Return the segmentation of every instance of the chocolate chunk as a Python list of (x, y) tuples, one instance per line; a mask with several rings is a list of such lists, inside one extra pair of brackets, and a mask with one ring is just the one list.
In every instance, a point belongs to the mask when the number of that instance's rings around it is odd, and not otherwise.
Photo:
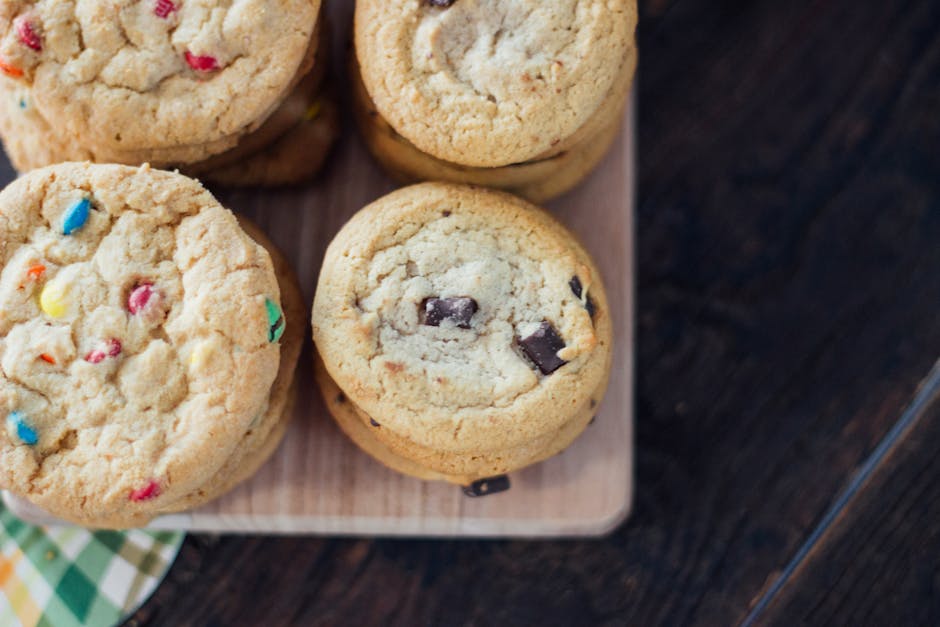
[(422, 308), (424, 315), (423, 324), (438, 327), (445, 319), (454, 322), (457, 327), (469, 330), (471, 317), (477, 312), (478, 308), (476, 301), (468, 297), (445, 298), (447, 299), (430, 298), (423, 301)]
[(505, 475), (500, 476), (483, 479), (473, 482), (471, 485), (462, 487), (464, 492), (468, 497), (480, 497), (510, 490), (511, 484), (509, 477)]
[(336, 402), (340, 404), (342, 404), (346, 402), (346, 397), (344, 393), (340, 392), (336, 397)]
[(431, 6), (444, 7), (449, 7), (457, 0), (427, 0)]
[(558, 357), (557, 353), (566, 346), (566, 345), (552, 325), (547, 321), (543, 321), (534, 333), (517, 341), (525, 354), (539, 369), (543, 374), (547, 375), (552, 373), (568, 362)]
[(450, 217), (452, 214), (452, 212), (448, 210), (444, 210), (446, 211), (442, 211), (442, 216), (446, 218), (446, 217)]
[(380, 423), (379, 423), (372, 418), (370, 416), (370, 422), (371, 426), (376, 427), (381, 427)]
[[(583, 287), (579, 277), (577, 276), (573, 276), (569, 283), (571, 290), (578, 299), (582, 299)], [(594, 319), (596, 311), (596, 307), (593, 300), (589, 295), (584, 306), (592, 320)]]

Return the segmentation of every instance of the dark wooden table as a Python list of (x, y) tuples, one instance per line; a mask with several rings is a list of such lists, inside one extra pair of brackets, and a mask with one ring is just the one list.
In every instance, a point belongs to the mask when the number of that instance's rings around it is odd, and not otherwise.
[(633, 515), (623, 527), (604, 540), (556, 542), (409, 541), (190, 536), (166, 582), (130, 625), (727, 625), (748, 621), (756, 624), (937, 625), (940, 621), (940, 371), (930, 372), (940, 351), (940, 3), (935, 0), (649, 0), (641, 3), (638, 328), (637, 495)]

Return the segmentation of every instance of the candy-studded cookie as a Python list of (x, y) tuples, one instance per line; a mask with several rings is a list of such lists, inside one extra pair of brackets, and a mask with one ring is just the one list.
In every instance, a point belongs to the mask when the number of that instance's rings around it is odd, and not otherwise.
[[(501, 474), (545, 458), (571, 442), (584, 427), (606, 387), (612, 348), (611, 322), (597, 267), (572, 234), (547, 213), (513, 196), (477, 188), (432, 182), (399, 190), (363, 209), (339, 232), (327, 251), (313, 306), (313, 335), (323, 365), (319, 378), (331, 411), (346, 431), (368, 451), (394, 468), (426, 478), (440, 478), (462, 483)], [(349, 427), (350, 416), (355, 416), (359, 424)]]
[(204, 0), (90, 0), (78, 3), (38, 0), (0, 3), (0, 64), (5, 92), (21, 88), (28, 92), (28, 103), (63, 145), (86, 151), (99, 161), (173, 163), (191, 163), (233, 147), (241, 136), (260, 126), (309, 68), (316, 50), (315, 34), (320, 0), (251, 0), (235, 3)]
[(286, 321), (270, 256), (241, 229), (233, 216), (196, 182), (178, 174), (123, 166), (64, 164), (35, 171), (18, 179), (0, 194), (0, 407), (6, 423), (0, 438), (0, 485), (62, 518), (92, 525), (116, 518), (142, 522), (161, 509), (193, 492), (222, 467), (259, 416), (265, 413), (279, 366)]

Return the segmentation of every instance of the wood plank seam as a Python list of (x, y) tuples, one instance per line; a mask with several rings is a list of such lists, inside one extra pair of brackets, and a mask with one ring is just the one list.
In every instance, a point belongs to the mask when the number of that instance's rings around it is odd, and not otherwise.
[(891, 429), (881, 440), (872, 452), (859, 467), (833, 502), (822, 518), (767, 590), (762, 594), (741, 623), (741, 627), (750, 627), (756, 624), (763, 613), (806, 560), (840, 516), (903, 439), (918, 422), (930, 404), (940, 393), (940, 360), (938, 360), (919, 387), (914, 398)]

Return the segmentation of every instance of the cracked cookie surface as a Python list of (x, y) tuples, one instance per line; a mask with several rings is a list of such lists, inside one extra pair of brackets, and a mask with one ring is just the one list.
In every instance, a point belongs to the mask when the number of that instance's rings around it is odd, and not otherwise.
[[(435, 450), (471, 453), (511, 448), (557, 431), (602, 388), (609, 368), (612, 334), (606, 299), (595, 264), (570, 232), (545, 212), (517, 198), (479, 188), (431, 182), (399, 190), (363, 209), (339, 232), (327, 251), (314, 303), (313, 318), (314, 339), (329, 375), (359, 409), (382, 425), (376, 437)], [(554, 345), (548, 352), (563, 365), (546, 364), (526, 353), (525, 346), (548, 323), (564, 346)], [(570, 284), (577, 275), (582, 293), (575, 294)]]
[(78, 2), (53, 0), (15, 1), (0, 3), (0, 67), (7, 76), (29, 87), (33, 104), (41, 116), (57, 129), (64, 140), (104, 151), (127, 152), (207, 144), (240, 133), (273, 110), (306, 59), (320, 6), (319, 0), (89, 0)]
[(359, 0), (356, 7), (355, 44), (363, 80), (381, 115), (407, 140), (438, 159), (473, 167), (498, 167), (549, 155), (582, 127), (593, 116), (613, 88), (632, 49), (637, 16), (634, 0), (460, 0), (444, 7), (422, 0)]
[[(240, 229), (236, 219), (195, 181), (177, 174), (142, 168), (84, 164), (65, 164), (33, 171), (0, 192), (0, 410), (8, 422), (0, 438), (0, 483), (57, 516), (79, 521), (153, 511), (191, 492), (222, 466), (245, 434), (252, 420), (265, 409), (280, 359), (277, 330), (283, 327), (279, 289), (269, 255)], [(20, 423), (35, 434), (35, 441), (22, 437)]]

